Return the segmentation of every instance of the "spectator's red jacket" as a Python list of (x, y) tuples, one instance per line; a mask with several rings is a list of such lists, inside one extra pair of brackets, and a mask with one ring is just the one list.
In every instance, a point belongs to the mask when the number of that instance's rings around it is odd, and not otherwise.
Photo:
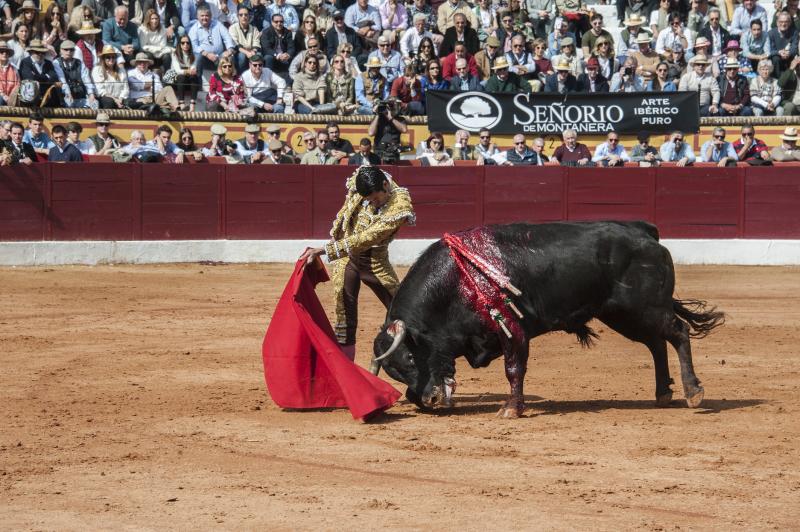
[[(457, 74), (455, 68), (456, 58), (454, 53), (452, 53), (441, 59), (442, 71), (442, 77), (448, 80)], [(465, 57), (467, 61), (470, 74), (478, 76), (478, 71), (477, 64), (473, 56), (467, 53)]]

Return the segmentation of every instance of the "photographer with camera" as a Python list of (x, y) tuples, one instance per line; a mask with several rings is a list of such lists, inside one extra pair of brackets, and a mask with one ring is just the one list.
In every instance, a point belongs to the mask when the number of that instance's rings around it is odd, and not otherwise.
[(374, 137), (373, 143), (376, 147), (376, 153), (381, 159), (383, 164), (394, 164), (399, 160), (400, 146), (400, 137), (402, 133), (406, 133), (408, 129), (405, 118), (398, 116), (399, 110), (395, 99), (377, 100), (374, 108), (375, 116), (368, 127), (368, 134)]
[(236, 146), (234, 142), (226, 138), (227, 128), (221, 124), (217, 123), (211, 125), (210, 129), (211, 137), (211, 141), (202, 148), (201, 152), (204, 156), (208, 157), (212, 156), (223, 157), (227, 156), (234, 157), (238, 155)]
[(610, 92), (640, 92), (645, 90), (642, 77), (637, 74), (636, 75), (638, 64), (634, 57), (628, 57), (623, 65), (618, 72), (613, 75), (610, 84)]

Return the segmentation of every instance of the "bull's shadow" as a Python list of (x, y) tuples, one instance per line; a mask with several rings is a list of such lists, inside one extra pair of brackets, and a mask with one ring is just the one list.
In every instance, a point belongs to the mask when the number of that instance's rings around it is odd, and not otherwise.
[[(534, 417), (548, 415), (561, 415), (579, 412), (583, 413), (588, 412), (595, 413), (607, 410), (662, 410), (662, 407), (657, 407), (654, 400), (598, 399), (575, 401), (562, 401), (545, 399), (535, 395), (525, 395), (526, 410), (524, 417)], [(455, 401), (455, 407), (435, 410), (431, 413), (439, 415), (455, 415), (496, 413), (505, 402), (508, 396), (504, 394), (490, 394), (458, 394), (454, 397)], [(725, 399), (705, 399), (700, 408), (692, 410), (696, 414), (715, 414), (723, 411), (734, 410), (756, 406), (763, 404), (768, 401), (761, 399), (743, 399), (739, 400)], [(685, 401), (676, 393), (675, 398), (667, 408), (686, 408)]]

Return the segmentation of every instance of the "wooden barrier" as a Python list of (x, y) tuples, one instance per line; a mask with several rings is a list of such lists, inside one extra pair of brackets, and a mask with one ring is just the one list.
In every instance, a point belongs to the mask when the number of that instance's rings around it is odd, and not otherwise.
[[(336, 166), (117, 164), (42, 164), (0, 168), (0, 241), (75, 240), (269, 239), (327, 238), (331, 222), (345, 197), (345, 180), (356, 168)], [(489, 166), (423, 168), (406, 166), (386, 167), (399, 182), (411, 190), (419, 223), (402, 231), (405, 238), (437, 237), (444, 233), (483, 224), (522, 221), (540, 222), (564, 220), (641, 219), (657, 223), (663, 238), (800, 238), (800, 182), (797, 178), (800, 163), (782, 166), (717, 168), (712, 166), (644, 168), (495, 167)]]

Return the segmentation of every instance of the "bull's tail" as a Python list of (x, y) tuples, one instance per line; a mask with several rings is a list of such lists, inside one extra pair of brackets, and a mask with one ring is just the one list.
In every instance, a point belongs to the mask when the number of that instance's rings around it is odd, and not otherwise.
[(725, 318), (725, 314), (713, 307), (707, 310), (708, 305), (705, 301), (692, 299), (686, 300), (673, 299), (673, 310), (680, 318), (687, 322), (690, 327), (689, 336), (697, 338), (704, 338), (716, 328), (724, 324)]

